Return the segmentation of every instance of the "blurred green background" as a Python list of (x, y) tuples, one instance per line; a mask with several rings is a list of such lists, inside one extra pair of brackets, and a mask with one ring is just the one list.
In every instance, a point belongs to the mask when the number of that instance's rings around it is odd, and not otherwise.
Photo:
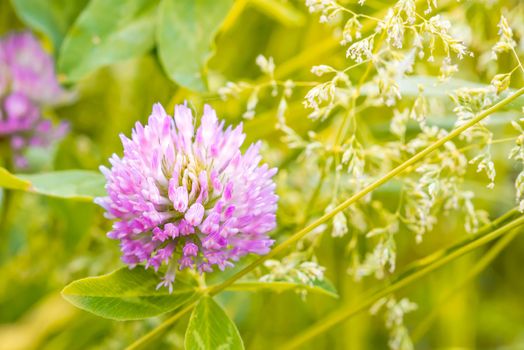
[[(241, 123), (248, 96), (222, 101), (215, 91), (228, 81), (264, 79), (254, 61), (259, 54), (274, 57), (277, 79), (316, 80), (310, 72), (311, 65), (327, 64), (342, 68), (348, 65), (343, 46), (339, 46), (330, 26), (318, 23), (318, 16), (309, 14), (303, 2), (270, 0), (237, 0), (216, 38), (216, 51), (209, 63), (209, 92), (196, 92), (178, 85), (166, 76), (155, 49), (95, 70), (75, 83), (67, 84), (78, 96), (74, 104), (47, 111), (53, 118), (71, 121), (72, 132), (50, 152), (33, 154), (33, 171), (56, 169), (97, 169), (112, 154), (122, 152), (118, 133), (128, 134), (136, 121), (146, 122), (153, 103), (160, 102), (169, 110), (185, 101), (198, 112), (205, 103), (211, 104), (228, 123)], [(12, 206), (0, 226), (0, 349), (121, 349), (161, 322), (162, 318), (129, 322), (105, 320), (75, 308), (60, 297), (60, 290), (73, 279), (106, 273), (121, 266), (117, 243), (104, 237), (110, 224), (102, 217), (102, 210), (90, 203), (68, 201), (11, 191)], [(521, 267), (524, 255), (524, 235), (520, 235), (474, 280), (442, 300), (463, 278), (490, 246), (483, 247), (457, 260), (397, 294), (396, 299), (406, 296), (419, 307), (405, 316), (405, 325), (410, 330), (416, 329), (435, 308), (439, 310), (429, 329), (414, 346), (420, 349), (524, 349), (524, 274)], [(382, 283), (371, 276), (357, 282), (346, 272), (351, 263), (347, 252), (350, 236), (335, 238), (328, 233), (321, 236), (315, 250), (316, 256), (340, 294), (339, 300), (311, 293), (304, 298), (293, 292), (223, 293), (218, 299), (237, 324), (247, 349), (272, 349), (347, 302), (358, 301), (364, 294)], [(278, 102), (267, 93), (260, 98), (255, 119), (244, 121), (248, 143), (258, 139), (264, 140), (264, 159), (273, 166), (282, 166), (277, 179), (280, 202), (276, 239), (281, 240), (324, 212), (330, 197), (328, 186), (322, 188), (318, 200), (306, 218), (304, 206), (314, 191), (320, 174), (314, 160), (299, 157), (282, 142), (282, 133), (275, 128)], [(506, 71), (514, 66), (503, 57), (495, 64), (482, 64), (483, 55), (497, 39), (497, 24), (501, 13), (506, 12), (521, 28), (515, 28), (516, 37), (524, 33), (524, 4), (517, 0), (487, 1), (439, 1), (439, 8), (467, 37), (468, 45), (476, 55), (461, 62), (457, 77), (475, 83), (488, 84), (497, 70)], [(304, 349), (387, 349), (388, 333), (382, 317), (363, 312), (311, 341)], [(515, 206), (513, 180), (520, 170), (506, 160), (511, 144), (502, 143), (493, 147), (497, 171), (496, 188), (488, 191), (485, 179), (471, 171), (468, 185), (477, 194), (478, 206), (488, 211), (493, 219)], [(398, 249), (397, 270), (418, 259), (460, 240), (466, 236), (459, 217), (440, 215), (438, 223), (421, 244), (416, 244), (413, 235), (402, 230), (396, 236)], [(311, 121), (301, 102), (307, 90), (296, 88), (287, 115), (289, 125), (303, 135), (313, 128), (325, 139), (333, 138), (337, 130), (337, 116), (328, 123)], [(367, 108), (365, 117), (360, 119), (379, 142), (385, 142), (391, 137), (385, 132), (392, 114), (387, 107)], [(27, 23), (13, 7), (14, 1), (0, 0), (0, 35), (27, 28)], [(44, 5), (57, 3), (64, 20), (62, 35), (88, 1), (49, 1), (34, 1)], [(188, 318), (184, 318), (151, 348), (181, 348)], [(395, 2), (368, 0), (362, 9), (352, 1), (343, 2), (346, 6), (378, 16)], [(386, 205), (397, 202), (400, 193), (393, 184), (377, 192), (374, 196)], [(495, 123), (491, 130), (500, 138), (515, 136), (515, 131), (507, 123)], [(36, 31), (45, 46), (56, 55), (60, 34), (53, 38)], [(419, 62), (416, 66), (416, 74), (438, 75), (437, 67)], [(437, 97), (437, 104), (450, 115), (453, 105), (448, 97)], [(505, 111), (509, 119), (517, 119), (523, 115), (518, 108)], [(511, 81), (514, 88), (522, 86), (522, 76)], [(363, 73), (363, 68), (352, 72), (356, 78)], [(399, 103), (410, 103), (409, 97)]]

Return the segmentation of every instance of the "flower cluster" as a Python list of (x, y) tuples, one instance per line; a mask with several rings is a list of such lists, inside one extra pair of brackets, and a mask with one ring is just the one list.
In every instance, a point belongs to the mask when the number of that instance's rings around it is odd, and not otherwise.
[(419, 306), (406, 298), (397, 301), (394, 296), (388, 296), (377, 301), (370, 310), (370, 314), (375, 315), (382, 309), (384, 314), (385, 324), (390, 334), (390, 338), (388, 344), (391, 350), (406, 350), (413, 349), (414, 347), (409, 335), (409, 331), (404, 324), (404, 318), (405, 314), (415, 311)]
[(303, 252), (295, 252), (285, 257), (282, 261), (270, 259), (264, 262), (264, 266), (270, 271), (259, 278), (264, 282), (283, 281), (294, 282), (298, 282), (305, 285), (313, 285), (315, 281), (320, 281), (324, 280), (324, 274), (325, 268), (321, 266), (315, 261), (308, 261), (304, 259), (307, 258)]
[(268, 252), (273, 242), (267, 234), (276, 224), (277, 199), (273, 177), (278, 169), (258, 164), (261, 160), (259, 153), (260, 143), (252, 144), (243, 155), (239, 149), (245, 138), (241, 126), (224, 128), (224, 122), (219, 122), (213, 109), (206, 105), (200, 125), (195, 131), (193, 114), (190, 109), (183, 105), (175, 106), (174, 118), (168, 115), (160, 104), (155, 104), (146, 126), (137, 123), (130, 139), (121, 135), (125, 155), (121, 158), (115, 155), (110, 160), (112, 168), (100, 168), (107, 179), (107, 197), (97, 198), (96, 202), (106, 210), (106, 217), (115, 220), (112, 231), (107, 234), (109, 238), (120, 240), (124, 263), (132, 267), (143, 262), (157, 270), (165, 264), (167, 269), (162, 285), (172, 288), (176, 269), (195, 268), (202, 272), (210, 272), (215, 264), (221, 270), (248, 253), (263, 254)]
[(68, 127), (64, 122), (55, 128), (50, 121), (42, 118), (42, 107), (64, 102), (70, 97), (60, 86), (56, 78), (53, 60), (43, 49), (37, 39), (29, 32), (14, 33), (0, 39), (0, 139), (8, 139), (14, 154), (15, 167), (24, 168), (27, 164), (21, 152), (28, 146), (47, 146), (54, 140), (61, 138), (66, 132)]

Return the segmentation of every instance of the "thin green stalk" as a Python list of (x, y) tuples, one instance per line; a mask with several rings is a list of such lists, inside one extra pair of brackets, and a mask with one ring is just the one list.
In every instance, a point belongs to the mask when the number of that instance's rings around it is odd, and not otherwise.
[[(486, 110), (480, 113), (474, 118), (454, 130), (447, 135), (413, 156), (386, 174), (346, 200), (333, 209), (291, 236), (286, 240), (274, 248), (266, 255), (260, 257), (222, 283), (211, 289), (208, 295), (214, 295), (222, 291), (244, 276), (252, 271), (265, 261), (274, 257), (288, 248), (295, 244), (305, 236), (319, 226), (333, 218), (336, 214), (348, 208), (348, 207), (407, 169), (449, 141), (458, 136), (464, 131), (510, 103), (520, 96), (524, 94), (524, 88), (521, 88), (511, 95), (505, 98)], [(165, 329), (186, 313), (192, 310), (195, 305), (191, 304), (182, 309), (173, 316), (162, 323), (158, 328)], [(144, 343), (143, 338), (152, 339), (151, 332), (155, 335), (160, 332), (155, 329), (141, 338), (131, 345), (128, 349), (138, 349), (135, 345)]]
[(223, 32), (227, 32), (236, 22), (241, 15), (249, 1), (245, 0), (238, 0), (236, 1), (235, 1), (232, 7), (221, 26), (221, 31)]
[(356, 305), (346, 305), (339, 308), (339, 311), (335, 311), (283, 345), (280, 349), (291, 349), (296, 348), (322, 333), (362, 311), (367, 309), (379, 300), (424, 277), (438, 268), (479, 247), (503, 235), (524, 224), (524, 215), (502, 227), (482, 236), (462, 247), (453, 251), (449, 254), (440, 258), (429, 265), (415, 271), (395, 281), (391, 284), (373, 294)]
[[(367, 64), (364, 73), (359, 80), (356, 88), (351, 99), (351, 107), (345, 113), (340, 126), (338, 129), (333, 146), (333, 149), (336, 153), (341, 144), (346, 133), (346, 123), (351, 118), (352, 122), (350, 126), (356, 127), (356, 101), (360, 95), (360, 91), (364, 83), (371, 71), (374, 65), (371, 59)], [(340, 178), (340, 172), (336, 171), (333, 195), (333, 201), (338, 202), (338, 193)], [(385, 30), (381, 35), (373, 51), (373, 57), (378, 52), (386, 35)], [(335, 168), (338, 168), (341, 161), (341, 155), (337, 152), (335, 155)]]
[(494, 246), (476, 263), (463, 280), (462, 280), (442, 297), (440, 302), (438, 304), (417, 326), (413, 331), (411, 337), (413, 343), (417, 343), (429, 329), (441, 310), (441, 306), (451, 300), (453, 296), (457, 295), (459, 291), (477, 277), (512, 241), (522, 231), (516, 230), (498, 240)]
[[(11, 211), (13, 210), (13, 198), (14, 196), (13, 191), (3, 188), (2, 187), (0, 195), (0, 251), (2, 251), (5, 245), (8, 241), (7, 236), (6, 238), (7, 233), (8, 223)], [(0, 140), (0, 156), (0, 166), (1, 166), (11, 172), (13, 168), (13, 161), (10, 146), (5, 140)]]
[(312, 195), (311, 196), (306, 207), (305, 214), (303, 220), (301, 220), (301, 223), (304, 224), (306, 223), (308, 217), (317, 201), (317, 199), (320, 193), (322, 187), (324, 183), (326, 172), (327, 174), (327, 165), (323, 163), (320, 176), (317, 185), (316, 185)]

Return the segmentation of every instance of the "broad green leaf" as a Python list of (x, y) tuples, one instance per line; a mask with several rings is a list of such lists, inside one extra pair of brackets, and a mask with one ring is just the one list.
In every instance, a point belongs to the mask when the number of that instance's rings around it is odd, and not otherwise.
[(330, 281), (325, 279), (321, 280), (316, 280), (309, 284), (293, 281), (274, 281), (270, 282), (252, 281), (240, 281), (228, 287), (228, 290), (235, 291), (257, 291), (263, 289), (267, 289), (272, 291), (281, 292), (290, 290), (297, 291), (304, 290), (310, 292), (322, 294), (332, 297), (338, 298), (338, 294), (335, 288)]
[(30, 191), (45, 195), (56, 197), (91, 201), (94, 197), (106, 195), (104, 188), (105, 180), (102, 174), (93, 171), (79, 170), (66, 170), (39, 174), (23, 175), (18, 175), (21, 179), (29, 181), (32, 185)]
[(193, 310), (185, 336), (185, 350), (207, 350), (212, 349), (231, 350), (244, 349), (243, 343), (237, 328), (233, 321), (229, 318), (223, 309), (210, 297), (204, 297), (199, 302), (194, 310)]
[(53, 43), (56, 52), (59, 48), (63, 39), (72, 23), (87, 3), (89, 0), (11, 0), (14, 8), (20, 18), (25, 24), (34, 29), (47, 35)]
[(8, 189), (23, 190), (27, 190), (31, 187), (31, 183), (12, 174), (4, 168), (0, 168), (0, 187), (6, 188)]
[(161, 0), (158, 15), (157, 32), (157, 43), (160, 60), (164, 69), (169, 77), (175, 82), (192, 90), (205, 91), (207, 87), (206, 72), (206, 63), (212, 55), (215, 35), (233, 3), (233, 0)]
[(4, 168), (0, 168), (0, 186), (9, 189), (26, 191), (54, 197), (88, 201), (92, 201), (94, 197), (106, 195), (104, 187), (105, 179), (102, 174), (93, 171), (81, 170), (71, 170), (59, 171), (36, 174), (19, 174), (15, 175), (10, 173)]
[(137, 320), (157, 316), (173, 310), (187, 301), (196, 293), (195, 287), (178, 280), (174, 283), (174, 289), (170, 295), (167, 288), (163, 287), (157, 290), (156, 287), (161, 280), (161, 276), (140, 266), (133, 269), (123, 268), (106, 275), (81, 279), (73, 282), (63, 289), (62, 294), (67, 301), (80, 308), (102, 317), (119, 320)]
[(78, 18), (68, 33), (61, 48), (58, 64), (59, 73), (63, 74), (66, 81), (74, 82), (98, 68), (102, 66), (143, 54), (152, 49), (154, 45), (154, 32), (156, 16), (157, 0), (128, 0), (124, 1), (112, 0), (92, 0)]

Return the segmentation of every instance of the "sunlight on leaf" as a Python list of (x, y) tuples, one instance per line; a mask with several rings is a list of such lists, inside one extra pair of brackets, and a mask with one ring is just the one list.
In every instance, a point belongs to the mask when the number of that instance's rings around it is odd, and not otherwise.
[(31, 183), (12, 174), (5, 169), (4, 168), (0, 168), (0, 187), (6, 188), (8, 189), (23, 190), (27, 190), (31, 187)]

